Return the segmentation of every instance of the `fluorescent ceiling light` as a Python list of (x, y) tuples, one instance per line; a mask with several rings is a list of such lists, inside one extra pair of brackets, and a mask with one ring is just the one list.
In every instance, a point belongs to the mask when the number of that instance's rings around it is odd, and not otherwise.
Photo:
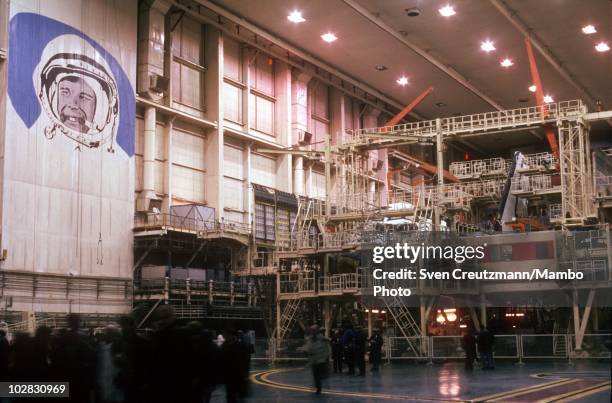
[(599, 42), (595, 47), (596, 51), (601, 52), (605, 52), (610, 50), (610, 48), (608, 44), (604, 42)]
[(507, 68), (513, 65), (514, 64), (512, 60), (508, 58), (504, 58), (500, 63), (501, 66)]
[(441, 16), (448, 17), (455, 15), (456, 13), (453, 6), (447, 5), (438, 10)]
[(536, 92), (537, 88), (535, 85), (532, 85), (528, 87), (529, 91), (532, 92)]
[(396, 81), (398, 85), (404, 86), (408, 84), (408, 78), (404, 76), (403, 76), (396, 80)]
[(301, 12), (296, 10), (293, 10), (287, 17), (287, 18), (290, 22), (297, 23), (295, 24), (300, 23), (306, 21), (303, 17)]
[(583, 27), (582, 28), (582, 32), (585, 34), (590, 35), (588, 34), (593, 34), (597, 32), (596, 28), (592, 25), (587, 25)]
[(480, 47), (481, 49), (482, 50), (488, 53), (489, 52), (493, 51), (496, 49), (494, 45), (493, 41), (489, 40), (485, 40), (487, 41), (482, 42)]
[(338, 39), (336, 35), (334, 33), (328, 32), (320, 36), (326, 42), (330, 43), (335, 41)]
[(544, 102), (546, 103), (550, 103), (554, 102), (553, 97), (549, 95), (545, 95), (544, 98)]

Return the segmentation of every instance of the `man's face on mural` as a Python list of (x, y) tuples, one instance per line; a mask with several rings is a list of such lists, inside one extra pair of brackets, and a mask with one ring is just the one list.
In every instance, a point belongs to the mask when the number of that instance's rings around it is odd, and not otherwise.
[(94, 118), (96, 109), (96, 95), (94, 91), (83, 79), (74, 76), (70, 76), (63, 79), (59, 82), (58, 110), (60, 114), (60, 121), (66, 126), (82, 133), (86, 133), (90, 130), (86, 122), (92, 122)]

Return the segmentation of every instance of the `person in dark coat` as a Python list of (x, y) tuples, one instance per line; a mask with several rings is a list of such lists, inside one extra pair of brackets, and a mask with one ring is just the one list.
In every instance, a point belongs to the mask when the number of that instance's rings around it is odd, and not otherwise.
[(179, 326), (174, 319), (174, 312), (170, 306), (162, 306), (157, 309), (156, 316), (156, 324), (157, 330), (152, 334), (151, 345), (153, 352), (150, 367), (151, 397), (153, 402), (159, 403), (176, 402), (188, 402), (191, 384), (191, 375), (186, 361), (190, 354), (190, 343), (188, 329)]
[(211, 399), (211, 396), (217, 384), (221, 381), (221, 377), (218, 373), (218, 364), (221, 359), (221, 353), (219, 348), (214, 341), (212, 332), (205, 330), (202, 332), (200, 348), (198, 355), (200, 365), (200, 370), (202, 393), (204, 403), (209, 403)]
[(9, 343), (6, 337), (6, 332), (4, 329), (0, 329), (0, 381), (8, 381), (9, 352), (10, 348)]
[(342, 349), (343, 351), (342, 344), (342, 335), (340, 330), (336, 329), (332, 335), (331, 340), (331, 345), (333, 365), (333, 373), (342, 373), (342, 362), (343, 358)]
[(371, 372), (378, 372), (379, 370), (382, 354), (383, 339), (380, 333), (379, 329), (374, 329), (373, 333), (369, 340), (369, 360), (372, 365)]
[(363, 329), (356, 329), (354, 337), (354, 344), (355, 364), (359, 371), (359, 376), (366, 376), (365, 361), (366, 346), (367, 340), (367, 336)]
[(482, 369), (487, 370), (494, 369), (493, 355), (494, 339), (494, 335), (486, 327), (481, 330), (478, 336), (477, 341), (478, 348), (482, 362)]
[(250, 354), (247, 346), (243, 343), (239, 341), (237, 332), (234, 330), (229, 330), (225, 332), (225, 341), (221, 348), (222, 362), (224, 366), (223, 371), (223, 379), (226, 389), (226, 397), (227, 403), (234, 403), (243, 401), (248, 390), (248, 382)]
[(124, 393), (126, 403), (143, 403), (151, 401), (150, 392), (149, 361), (153, 355), (148, 342), (145, 338), (136, 333), (136, 324), (132, 316), (123, 316), (119, 322), (121, 329), (121, 335), (113, 347), (118, 371), (115, 381), (118, 387), (122, 388)]
[(68, 314), (67, 319), (69, 330), (58, 337), (51, 356), (53, 376), (60, 380), (70, 382), (70, 395), (67, 401), (80, 403), (90, 401), (93, 391), (95, 383), (96, 354), (92, 341), (88, 335), (81, 332), (80, 327), (80, 320), (77, 314)]
[(354, 345), (354, 333), (351, 323), (345, 325), (345, 329), (342, 338), (342, 344), (344, 360), (348, 367), (348, 374), (353, 375), (355, 374)]
[(472, 372), (473, 368), (474, 361), (476, 358), (476, 338), (471, 328), (464, 333), (462, 340), (462, 347), (465, 352), (465, 369)]

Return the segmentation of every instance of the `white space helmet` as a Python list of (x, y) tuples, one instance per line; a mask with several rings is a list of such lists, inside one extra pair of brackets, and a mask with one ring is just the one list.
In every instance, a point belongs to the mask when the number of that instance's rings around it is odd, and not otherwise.
[(112, 151), (115, 138), (119, 107), (118, 91), (115, 81), (99, 55), (92, 47), (81, 38), (70, 36), (64, 36), (49, 42), (43, 52), (39, 66), (38, 86), (39, 100), (51, 123), (45, 129), (45, 135), (51, 139), (59, 132), (80, 144), (90, 148), (98, 147), (102, 144), (109, 142), (108, 150)]

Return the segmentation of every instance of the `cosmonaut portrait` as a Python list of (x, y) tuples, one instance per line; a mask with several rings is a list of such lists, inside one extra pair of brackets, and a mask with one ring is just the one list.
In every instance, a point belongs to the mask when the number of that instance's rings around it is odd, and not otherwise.
[(73, 50), (87, 48), (77, 37), (78, 46), (71, 46), (75, 38), (68, 35), (50, 42), (43, 52), (39, 66), (40, 75), (38, 81), (38, 96), (40, 103), (50, 122), (43, 131), (49, 140), (58, 135), (64, 135), (81, 145), (91, 148), (95, 148), (105, 144), (109, 151), (114, 152), (113, 144), (116, 134), (119, 105), (116, 82), (101, 61), (94, 60), (95, 50), (89, 49), (89, 55)]
[[(67, 139), (78, 150), (101, 150), (113, 153), (119, 149), (129, 158), (134, 155), (135, 95), (132, 85), (120, 62), (102, 45), (75, 27), (39, 14), (24, 12), (13, 16), (10, 21), (8, 94), (15, 111), (30, 132), (43, 135), (51, 141), (63, 143)], [(121, 55), (120, 47), (115, 47), (116, 54)]]

